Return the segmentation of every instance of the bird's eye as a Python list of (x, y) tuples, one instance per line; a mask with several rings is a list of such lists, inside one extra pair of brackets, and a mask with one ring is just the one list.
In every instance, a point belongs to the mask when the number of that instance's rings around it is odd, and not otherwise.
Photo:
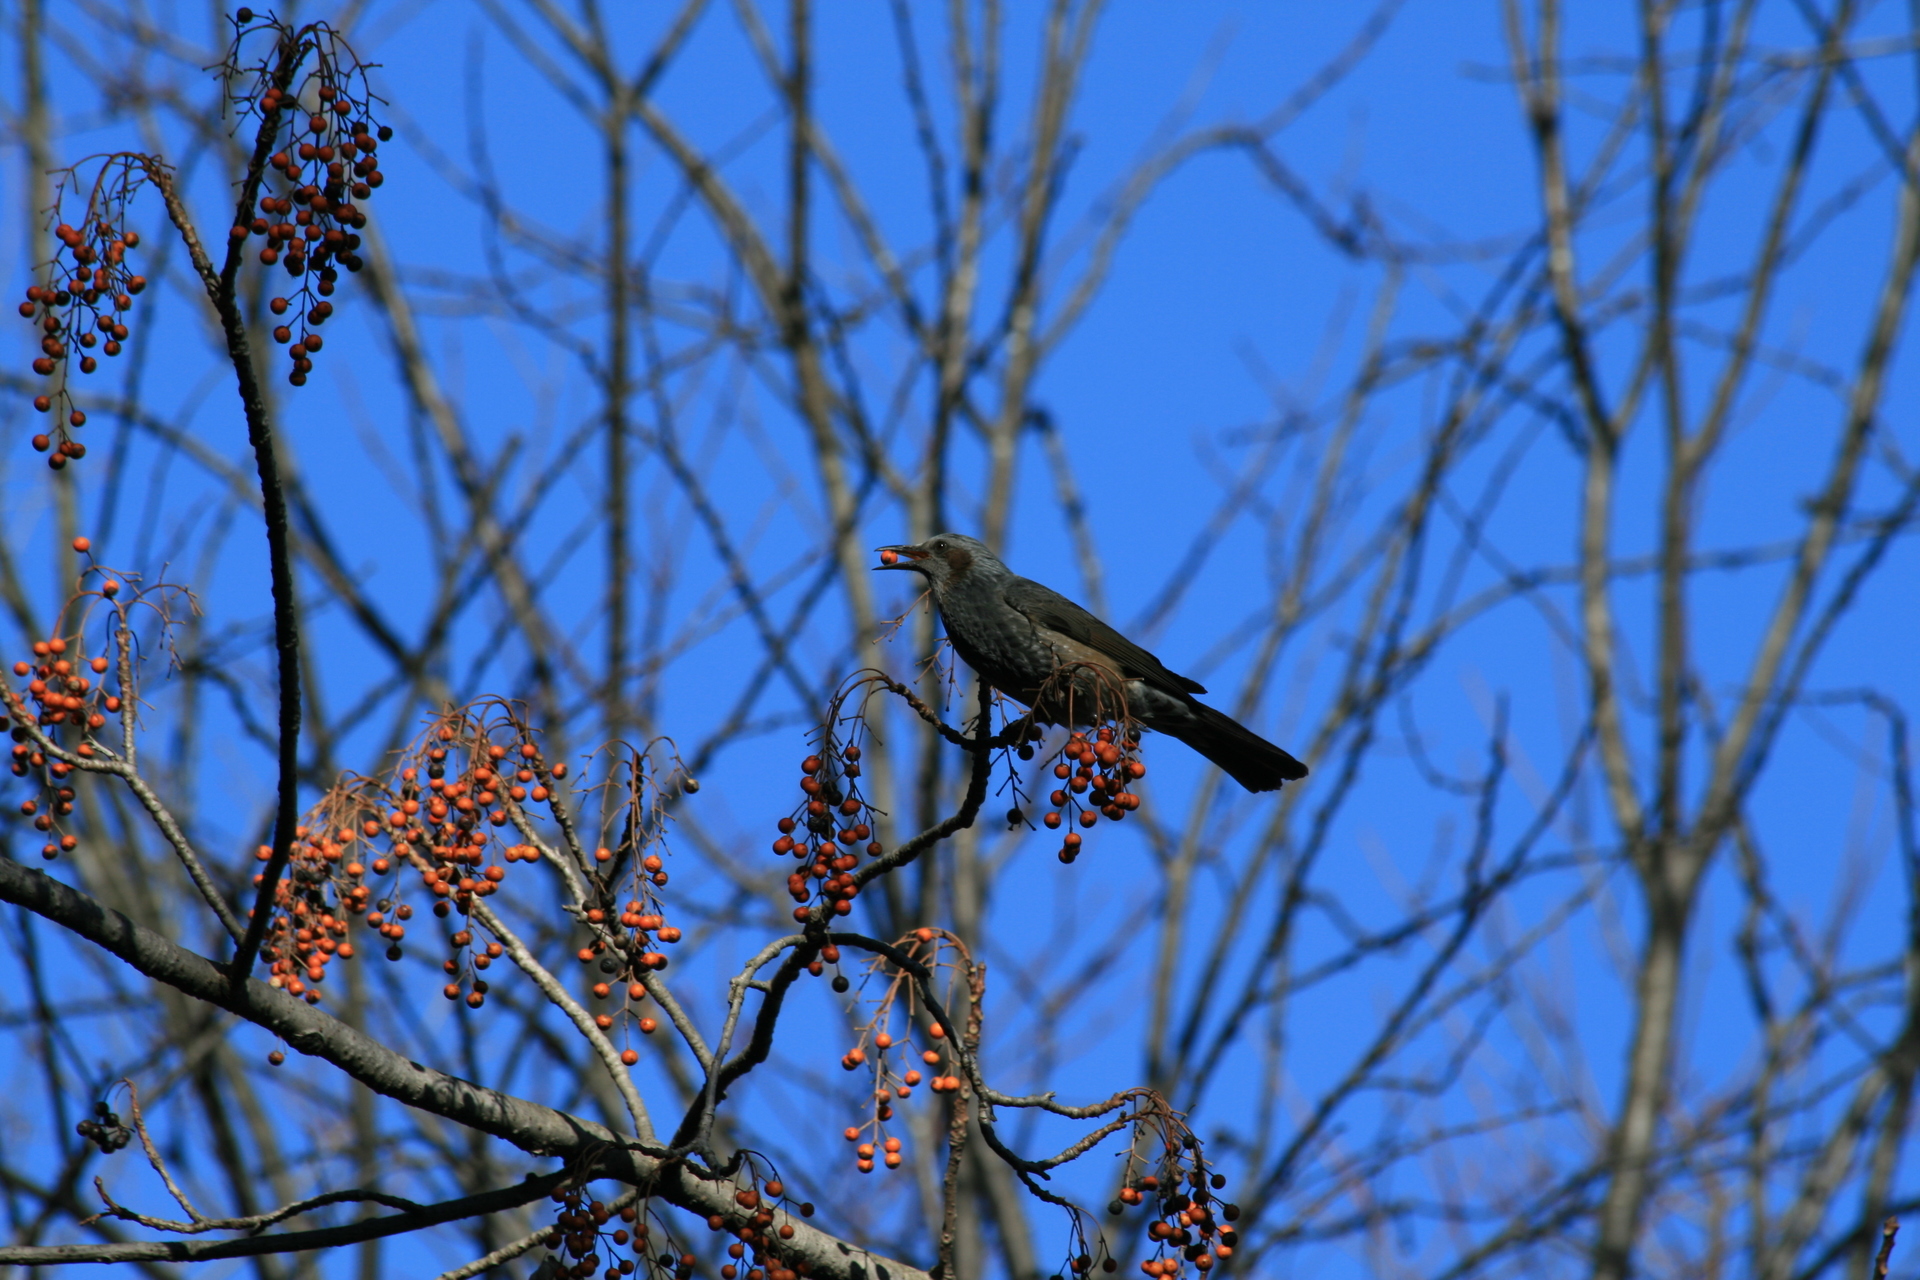
[(948, 545), (945, 540), (937, 540), (933, 545), (933, 549), (940, 552), (944, 552), (948, 549)]

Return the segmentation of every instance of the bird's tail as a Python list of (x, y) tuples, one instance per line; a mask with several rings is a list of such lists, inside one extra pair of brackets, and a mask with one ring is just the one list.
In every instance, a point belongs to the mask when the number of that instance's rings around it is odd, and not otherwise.
[(1277, 791), (1284, 782), (1299, 780), (1309, 773), (1306, 765), (1224, 713), (1193, 700), (1189, 706), (1190, 716), (1181, 723), (1160, 722), (1154, 726), (1180, 740), (1207, 758), (1251, 792)]

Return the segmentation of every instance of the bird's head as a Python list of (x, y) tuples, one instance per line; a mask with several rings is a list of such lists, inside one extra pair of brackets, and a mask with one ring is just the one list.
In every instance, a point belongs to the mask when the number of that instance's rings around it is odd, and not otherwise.
[(882, 563), (875, 568), (909, 570), (920, 574), (937, 594), (962, 579), (973, 574), (1003, 572), (1004, 566), (986, 545), (974, 538), (954, 533), (939, 533), (918, 544), (879, 547)]

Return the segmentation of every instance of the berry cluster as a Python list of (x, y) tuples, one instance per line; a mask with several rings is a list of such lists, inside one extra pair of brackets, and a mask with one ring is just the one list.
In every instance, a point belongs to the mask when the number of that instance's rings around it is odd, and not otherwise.
[[(273, 985), (315, 1003), (329, 961), (356, 954), (347, 936), (352, 919), (361, 918), (387, 942), (386, 958), (399, 961), (412, 906), (400, 900), (398, 885), (379, 893), (365, 881), (413, 865), (439, 919), (462, 916), (449, 940), (454, 952), (443, 967), (450, 980), (442, 993), (475, 1009), (484, 1005), (489, 986), (478, 975), (505, 953), (499, 942), (476, 943), (470, 919), (474, 903), (497, 892), (507, 873), (504, 866), (489, 863), (490, 847), (496, 844), (487, 828), (507, 825), (510, 807), (551, 800), (551, 783), (567, 774), (564, 762), (547, 767), (533, 741), (520, 741), (517, 753), (488, 739), (485, 727), (454, 714), (437, 725), (387, 787), (367, 780), (348, 781), (329, 793), (296, 831), (289, 864), (275, 889), (274, 913), (261, 947)], [(502, 862), (535, 861), (541, 856), (537, 846), (516, 844), (501, 851)], [(255, 857), (268, 862), (272, 850), (261, 845)]]
[[(597, 934), (594, 944), (581, 949), (578, 957), (584, 964), (598, 960), (603, 974), (624, 980), (628, 1006), (620, 1011), (645, 1035), (652, 1035), (660, 1025), (655, 1017), (636, 1013), (649, 993), (638, 975), (668, 968), (669, 957), (653, 948), (654, 941), (671, 946), (684, 936), (678, 927), (667, 924), (658, 904), (649, 891), (650, 908), (639, 899), (629, 899), (616, 921), (626, 934), (609, 934), (605, 924), (611, 908), (589, 908), (585, 917)], [(666, 877), (659, 855), (649, 855), (640, 865), (649, 882), (653, 876)], [(614, 983), (601, 979), (590, 988), (591, 997), (602, 1002), (613, 997)], [(617, 1016), (604, 1012), (595, 1016), (595, 1024), (603, 1031), (612, 1030)], [(621, 1052), (621, 1061), (630, 1067), (638, 1062), (638, 1052), (629, 1047)], [(602, 954), (609, 949), (620, 953), (621, 959)], [(595, 855), (611, 853), (603, 847)]]
[[(555, 1224), (543, 1242), (553, 1253), (547, 1260), (541, 1274), (585, 1280), (602, 1270), (601, 1251), (606, 1251), (604, 1280), (619, 1280), (644, 1267), (648, 1275), (670, 1275), (684, 1280), (692, 1274), (695, 1257), (669, 1249), (656, 1256), (649, 1254), (651, 1230), (640, 1209), (630, 1204), (615, 1210), (596, 1199), (589, 1199), (581, 1188), (555, 1190), (550, 1197), (559, 1208)], [(615, 1257), (613, 1251), (630, 1245), (633, 1257)], [(616, 1219), (623, 1224), (608, 1232), (604, 1229)]]
[[(786, 1190), (779, 1178), (770, 1178), (758, 1186), (754, 1185), (751, 1166), (748, 1170), (749, 1184), (736, 1190), (733, 1197), (737, 1210), (731, 1222), (728, 1215), (712, 1214), (707, 1220), (710, 1231), (726, 1231), (736, 1238), (726, 1249), (728, 1260), (720, 1269), (721, 1280), (796, 1280), (807, 1273), (807, 1263), (796, 1260), (790, 1265), (781, 1259), (780, 1243), (792, 1239), (797, 1234), (790, 1220), (774, 1225), (781, 1216), (791, 1217), (793, 1210), (786, 1206)], [(796, 1208), (801, 1217), (810, 1218), (815, 1210), (813, 1203), (802, 1202)]]
[[(32, 644), (31, 659), (13, 663), (12, 674), (27, 681), (24, 693), (10, 687), (0, 691), (0, 728), (6, 727), (8, 713), (18, 724), (13, 727), (9, 767), (13, 777), (38, 779), (39, 792), (21, 802), (18, 812), (48, 839), (41, 852), (48, 860), (78, 847), (77, 836), (62, 830), (62, 820), (71, 816), (76, 803), (76, 768), (66, 759), (50, 758), (32, 742), (25, 725), (34, 724), (47, 733), (67, 724), (89, 731), (103, 727), (107, 716), (122, 710), (122, 696), (94, 682), (111, 668), (107, 657), (84, 658), (78, 641), (55, 636)], [(73, 754), (84, 762), (96, 756), (95, 745), (84, 739), (72, 747)]]
[(1139, 807), (1140, 797), (1127, 788), (1146, 774), (1146, 766), (1138, 757), (1139, 739), (1136, 733), (1103, 725), (1090, 741), (1085, 733), (1074, 732), (1063, 747), (1061, 761), (1052, 768), (1053, 776), (1064, 784), (1049, 795), (1050, 810), (1041, 821), (1050, 831), (1068, 827), (1058, 857), (1065, 864), (1077, 859), (1083, 838), (1072, 826), (1093, 827), (1102, 815), (1116, 822)]
[(1147, 1173), (1123, 1186), (1108, 1210), (1118, 1217), (1132, 1207), (1147, 1205), (1154, 1211), (1145, 1231), (1154, 1255), (1141, 1263), (1142, 1274), (1152, 1277), (1175, 1277), (1190, 1263), (1202, 1274), (1231, 1257), (1238, 1241), (1233, 1223), (1240, 1217), (1238, 1205), (1216, 1201), (1211, 1193), (1224, 1187), (1225, 1177), (1207, 1172), (1197, 1141), (1188, 1133), (1182, 1142), (1169, 1142), (1166, 1160), (1159, 1174)]
[[(405, 845), (424, 889), (435, 898), (431, 909), (436, 918), (462, 917), (448, 938), (451, 954), (442, 967), (449, 980), (442, 994), (476, 1009), (484, 1004), (489, 985), (478, 975), (504, 952), (497, 941), (476, 945), (470, 917), (475, 902), (496, 893), (508, 873), (504, 865), (488, 862), (491, 836), (486, 827), (505, 827), (510, 817), (502, 802), (511, 798), (510, 786), (526, 795), (523, 773), (534, 781), (539, 752), (532, 742), (521, 743), (521, 757), (510, 764), (508, 746), (479, 740), (457, 743), (454, 725), (442, 723), (425, 755), (425, 769), (416, 764), (400, 770), (396, 806), (387, 814), (387, 825)], [(519, 845), (502, 851), (502, 860), (522, 860)], [(450, 746), (456, 753), (449, 778)]]
[(45, 282), (30, 286), (17, 311), (41, 330), (40, 355), (32, 361), (33, 372), (44, 377), (59, 375), (52, 391), (35, 395), (33, 405), (41, 414), (64, 410), (51, 433), (37, 433), (31, 441), (36, 452), (49, 453), (48, 465), (56, 471), (85, 456), (86, 448), (69, 434), (86, 423), (86, 413), (72, 404), (65, 371), (75, 362), (83, 374), (92, 374), (99, 366), (94, 349), (109, 357), (118, 356), (131, 333), (124, 314), (147, 283), (128, 266), (127, 252), (140, 244), (138, 232), (124, 228), (127, 200), (145, 178), (144, 157), (112, 156), (102, 166), (87, 213), (76, 227), (60, 221), (52, 231), (60, 247), (43, 267)]
[[(933, 1093), (954, 1093), (963, 1088), (956, 1053), (945, 1028), (938, 1020), (929, 1018), (925, 1034), (931, 1043), (917, 1054), (920, 1063), (932, 1070), (931, 1077), (912, 1065), (901, 1071), (895, 1069), (895, 1055), (904, 1063), (912, 1060), (913, 1046), (909, 1037), (895, 1038), (888, 1029), (890, 1015), (898, 1003), (911, 1026), (917, 993), (907, 974), (881, 959), (876, 959), (871, 971), (887, 978), (872, 1018), (859, 1029), (858, 1043), (839, 1059), (842, 1069), (852, 1072), (872, 1062), (873, 1084), (870, 1113), (862, 1124), (845, 1128), (842, 1136), (854, 1146), (855, 1161), (860, 1173), (872, 1173), (877, 1161), (889, 1169), (898, 1168), (903, 1160), (901, 1139), (885, 1134), (884, 1125), (893, 1119), (895, 1101), (905, 1102), (923, 1081)], [(953, 964), (941, 961), (942, 948), (952, 948), (965, 964), (965, 951), (951, 935), (923, 926), (899, 940), (898, 948), (933, 971)], [(845, 979), (836, 977), (836, 990), (845, 990)]]
[[(620, 1010), (620, 1016), (630, 1020), (645, 1035), (652, 1035), (658, 1030), (659, 1020), (650, 1015), (634, 1016), (648, 995), (645, 985), (641, 981), (633, 980), (626, 983), (625, 992), (630, 1007)], [(592, 986), (590, 993), (594, 998), (603, 1001), (612, 998), (615, 985), (602, 979)], [(612, 1030), (616, 1021), (616, 1015), (602, 1013), (595, 1016), (595, 1024), (603, 1031)], [(639, 1063), (638, 1050), (628, 1047), (620, 1053), (620, 1059), (627, 1067)], [(609, 958), (601, 960), (602, 970), (610, 976), (619, 974), (622, 967), (618, 961)], [(659, 959), (664, 965), (665, 957), (660, 955)]]
[[(99, 584), (76, 592), (61, 612), (62, 629), (72, 625), (72, 632), (32, 642), (29, 658), (11, 664), (11, 674), (26, 683), (18, 688), (0, 682), (0, 729), (12, 723), (9, 768), (14, 777), (37, 779), (40, 793), (22, 802), (18, 811), (49, 839), (41, 853), (48, 860), (76, 849), (79, 841), (60, 824), (74, 813), (77, 775), (97, 766), (109, 766), (117, 757), (94, 736), (114, 716), (129, 717), (137, 701), (134, 688), (134, 638), (128, 618), (132, 605), (144, 605), (161, 619), (163, 634), (156, 642), (165, 648), (170, 609), (186, 594), (171, 583), (134, 584), (124, 598), (122, 582), (103, 566), (89, 564), (83, 575)], [(84, 639), (91, 610), (104, 607), (111, 617), (107, 648), (118, 655), (118, 668), (108, 656), (86, 656)], [(88, 537), (74, 538), (73, 550), (86, 556), (92, 549)]]
[[(413, 867), (438, 919), (452, 921), (443, 995), (476, 1010), (485, 1005), (490, 986), (482, 974), (507, 953), (500, 941), (476, 937), (475, 904), (499, 891), (508, 874), (506, 864), (541, 860), (539, 844), (498, 842), (488, 828), (527, 824), (533, 806), (544, 806), (566, 827), (569, 819), (558, 791), (570, 772), (565, 762), (548, 763), (528, 727), (511, 711), (504, 726), (470, 710), (448, 714), (426, 734), (386, 785), (364, 779), (348, 779), (328, 794), (297, 830), (287, 870), (275, 887), (274, 913), (261, 947), (272, 985), (315, 1003), (329, 962), (356, 954), (348, 935), (353, 919), (361, 919), (387, 942), (386, 958), (399, 961), (412, 907), (400, 899), (398, 882), (382, 893), (367, 882)], [(662, 858), (650, 853), (635, 865), (636, 895), (621, 910), (599, 874), (588, 876), (590, 899), (580, 916), (594, 936), (577, 957), (626, 985), (628, 1000), (636, 1007), (648, 995), (639, 977), (668, 967), (668, 958), (654, 946), (679, 942), (682, 930), (667, 923), (654, 890), (669, 883)], [(591, 986), (592, 998), (611, 999), (614, 983), (600, 980)], [(610, 864), (616, 855), (603, 845), (592, 854), (594, 864)], [(630, 810), (646, 785), (636, 764)], [(636, 1019), (643, 1035), (658, 1029), (653, 1017)], [(615, 1016), (603, 1013), (594, 1020), (604, 1030), (613, 1028)], [(629, 1066), (638, 1061), (631, 1048), (621, 1056)], [(264, 863), (272, 854), (264, 845), (255, 855)], [(517, 739), (512, 746), (491, 739), (501, 736)]]
[[(656, 844), (664, 850), (668, 815), (664, 802), (666, 794), (646, 768), (650, 752), (635, 752), (621, 745), (607, 763), (608, 780), (600, 786), (602, 831), (619, 828), (618, 850), (603, 843), (591, 855), (597, 870), (588, 880), (589, 899), (581, 905), (580, 920), (593, 933), (589, 943), (576, 952), (581, 964), (596, 964), (601, 975), (588, 990), (593, 1000), (608, 1001), (623, 987), (627, 1003), (614, 1013), (602, 1012), (593, 1017), (596, 1027), (609, 1032), (619, 1021), (638, 1028), (643, 1035), (652, 1035), (659, 1027), (658, 1019), (640, 1011), (648, 995), (645, 976), (669, 968), (670, 958), (658, 947), (676, 945), (683, 937), (682, 929), (668, 922), (659, 892), (671, 880), (660, 852), (640, 852)], [(612, 877), (621, 867), (631, 867), (630, 896), (620, 905)], [(674, 774), (680, 794), (697, 791), (697, 784), (680, 769)], [(638, 1063), (639, 1053), (629, 1046), (619, 1054), (628, 1067)]]
[[(356, 951), (348, 936), (351, 920), (362, 915), (391, 941), (388, 958), (398, 959), (404, 926), (386, 921), (383, 910), (394, 910), (402, 920), (411, 917), (411, 909), (403, 904), (396, 909), (385, 898), (376, 906), (372, 901), (373, 890), (363, 882), (368, 870), (352, 853), (354, 833), (344, 826), (299, 826), (288, 866), (275, 887), (273, 917), (261, 943), (261, 956), (269, 966), (269, 985), (318, 1004), (326, 967), (334, 958), (351, 959)], [(373, 865), (376, 875), (390, 870), (389, 859), (376, 858)], [(257, 860), (270, 861), (271, 847), (263, 845), (256, 850)]]
[(796, 902), (794, 920), (805, 923), (810, 917), (816, 892), (834, 915), (849, 915), (859, 888), (853, 873), (861, 863), (857, 846), (864, 842), (866, 855), (876, 857), (884, 852), (884, 846), (873, 838), (870, 804), (860, 795), (861, 747), (852, 744), (839, 751), (828, 735), (819, 753), (808, 755), (801, 763), (800, 788), (804, 797), (793, 813), (778, 820), (779, 837), (771, 845), (776, 856), (793, 856), (803, 866), (787, 877), (787, 890)]
[[(548, 766), (535, 742), (523, 739), (515, 749), (489, 740), (484, 726), (469, 725), (463, 716), (442, 722), (431, 734), (422, 758), (400, 770), (385, 822), (398, 851), (419, 871), (421, 886), (435, 898), (431, 910), (437, 919), (461, 916), (448, 940), (453, 952), (442, 966), (449, 979), (442, 994), (476, 1009), (484, 1005), (489, 988), (481, 973), (504, 953), (498, 941), (476, 945), (471, 919), (474, 903), (496, 893), (508, 874), (505, 866), (489, 862), (489, 846), (496, 843), (488, 829), (505, 827), (511, 820), (510, 807), (553, 802), (553, 782), (567, 775), (564, 761)], [(538, 846), (517, 843), (500, 850), (501, 862), (538, 861)], [(383, 824), (369, 819), (362, 828), (372, 837)]]
[[(24, 720), (30, 713), (37, 723), (46, 728), (68, 722), (97, 730), (106, 723), (105, 713), (117, 713), (121, 708), (121, 697), (106, 693), (104, 686), (96, 686), (87, 671), (96, 676), (106, 674), (110, 665), (106, 657), (68, 658), (69, 645), (66, 639), (56, 637), (32, 644), (33, 660), (14, 663), (13, 675), (28, 679), (25, 700), (14, 694), (14, 712)], [(35, 709), (28, 714), (25, 709), (26, 700), (32, 700)]]
[[(289, 347), (291, 385), (304, 385), (325, 340), (317, 330), (335, 311), (332, 301), (341, 268), (356, 273), (364, 264), (357, 252), (367, 217), (362, 207), (384, 180), (377, 157), (379, 144), (393, 138), (392, 129), (371, 119), (372, 97), (363, 67), (339, 33), (323, 22), (295, 30), (271, 17), (256, 29), (276, 32), (283, 53), (289, 42), (312, 49), (316, 62), (297, 88), (288, 82), (292, 63), (261, 63), (252, 68), (252, 85), (238, 102), (260, 118), (262, 135), (282, 144), (267, 160), (278, 181), (262, 176), (268, 191), (258, 198), (258, 214), (230, 229), (235, 242), (258, 236), (266, 242), (257, 255), (263, 265), (281, 267), (300, 284), (292, 296), (275, 296), (269, 303), (274, 316), (284, 318), (272, 331), (275, 342)], [(244, 36), (256, 15), (244, 8), (236, 15)]]
[(112, 1154), (131, 1144), (134, 1134), (104, 1100), (95, 1103), (93, 1118), (80, 1120), (74, 1128), (80, 1136), (95, 1144), (102, 1154)]

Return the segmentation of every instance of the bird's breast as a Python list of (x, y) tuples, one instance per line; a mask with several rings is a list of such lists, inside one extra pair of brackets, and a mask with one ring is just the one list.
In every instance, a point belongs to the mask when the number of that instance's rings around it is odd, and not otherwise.
[(1011, 608), (978, 607), (971, 600), (942, 600), (941, 609), (948, 636), (961, 658), (993, 685), (1019, 697), (1024, 685), (1044, 680), (1044, 669), (1051, 663), (1047, 651), (1031, 622)]

